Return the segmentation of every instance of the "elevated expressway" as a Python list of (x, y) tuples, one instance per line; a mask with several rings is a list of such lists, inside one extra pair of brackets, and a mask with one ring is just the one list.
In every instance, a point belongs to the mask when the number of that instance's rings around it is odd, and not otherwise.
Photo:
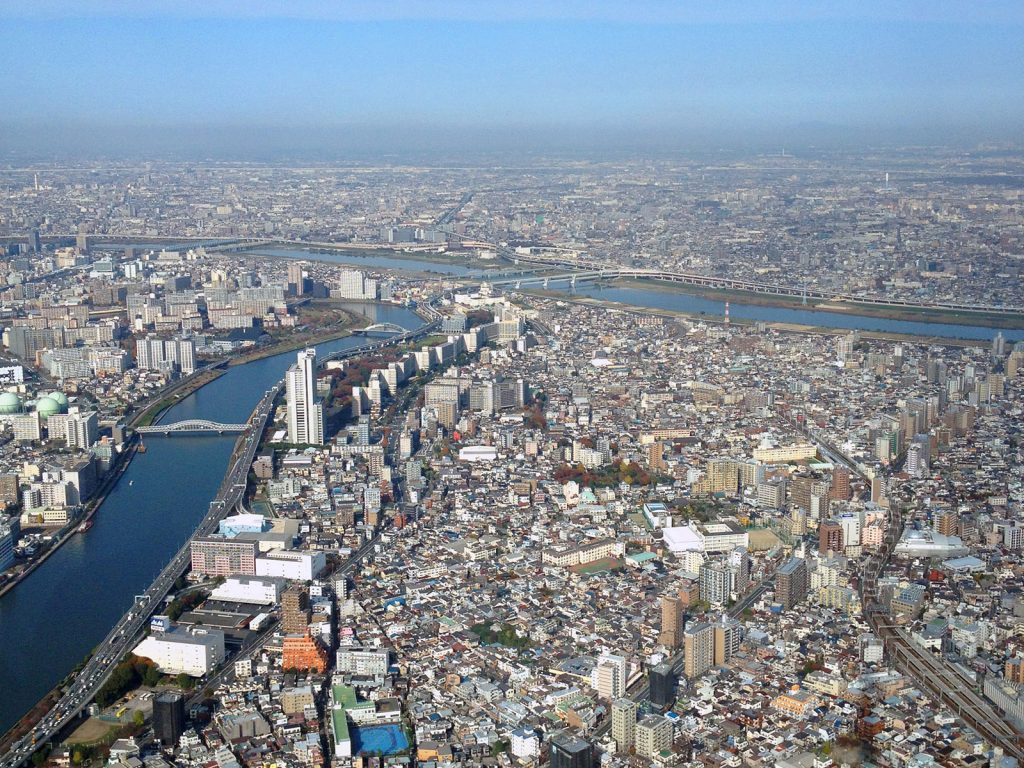
[[(98, 646), (83, 668), (53, 707), (40, 719), (30, 731), (14, 742), (0, 759), (0, 768), (19, 768), (84, 710), (108, 679), (120, 660), (135, 646), (150, 617), (171, 591), (175, 582), (190, 566), (191, 538), (213, 534), (222, 519), (241, 506), (246, 488), (249, 469), (273, 411), (275, 401), (283, 390), (283, 380), (264, 394), (246, 425), (247, 434), (240, 437), (230, 458), (227, 473), (207, 513), (194, 532), (166, 565), (144, 594), (137, 595), (132, 609), (122, 617)], [(416, 330), (328, 355), (323, 361), (356, 356), (387, 346), (403, 343), (433, 333), (439, 324), (438, 313), (429, 304), (419, 308), (429, 321)]]

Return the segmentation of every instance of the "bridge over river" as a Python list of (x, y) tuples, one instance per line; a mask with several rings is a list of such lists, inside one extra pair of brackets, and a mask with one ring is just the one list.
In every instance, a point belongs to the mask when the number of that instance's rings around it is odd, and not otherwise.
[(136, 431), (141, 434), (200, 433), (215, 433), (219, 434), (244, 432), (250, 425), (244, 423), (240, 424), (224, 423), (201, 419), (193, 419), (164, 424), (158, 424), (137, 428)]

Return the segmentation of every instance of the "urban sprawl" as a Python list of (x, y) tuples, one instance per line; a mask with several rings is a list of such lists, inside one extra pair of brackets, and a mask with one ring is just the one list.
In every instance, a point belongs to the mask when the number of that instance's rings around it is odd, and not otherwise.
[[(13, 728), (2, 743), (0, 765), (231, 768), (476, 765), (526, 768), (932, 766), (1017, 766), (1024, 757), (1024, 343), (1011, 327), (978, 344), (822, 330), (644, 312), (515, 284), (515, 254), (669, 270), (929, 305), (967, 302), (1012, 310), (1024, 306), (1022, 190), (993, 177), (987, 158), (920, 154), (909, 159), (764, 157), (737, 163), (540, 164), (520, 170), (155, 164), (0, 171), (4, 361), (0, 365), (0, 588), (15, 592), (67, 540), (88, 533), (111, 486), (157, 440), (160, 411), (233, 366), (267, 353), (290, 355), (264, 427), (197, 421), (164, 429), (239, 431), (253, 449), (244, 498), (191, 538), (182, 575), (156, 600), (134, 608), (146, 620), (123, 656), (100, 650), (89, 677)], [(315, 345), (369, 326), (362, 347), (324, 360)], [(420, 328), (395, 328), (372, 320), (381, 305), (415, 310)]]

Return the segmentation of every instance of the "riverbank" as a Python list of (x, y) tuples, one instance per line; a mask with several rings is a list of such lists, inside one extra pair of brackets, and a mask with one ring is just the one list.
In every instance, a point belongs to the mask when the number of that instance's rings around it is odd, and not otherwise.
[[(339, 331), (335, 329), (307, 336), (293, 337), (249, 354), (238, 355), (203, 368), (192, 375), (171, 384), (129, 419), (128, 426), (134, 428), (152, 425), (170, 408), (226, 373), (229, 367), (251, 362), (309, 346), (340, 339), (352, 334), (352, 327)], [(125, 472), (141, 445), (141, 441), (134, 438), (125, 443), (125, 450), (117, 455), (116, 463), (104, 477), (96, 494), (87, 504), (85, 514), (59, 530), (47, 549), (35, 559), (16, 577), (0, 586), (0, 597), (20, 584), (74, 536), (83, 522), (91, 521)], [(357, 325), (357, 319), (369, 324), (371, 318), (348, 311), (338, 310), (344, 313), (343, 323), (348, 326)]]
[[(432, 251), (428, 249), (406, 250), (383, 245), (340, 243), (336, 245), (319, 244), (315, 246), (306, 246), (295, 243), (273, 243), (253, 246), (252, 250), (244, 251), (250, 255), (274, 258), (279, 256), (263, 252), (269, 250), (292, 251), (299, 254), (321, 254), (348, 253), (354, 258), (397, 258), (439, 264), (460, 264), (464, 266), (473, 266), (469, 257), (464, 254)], [(500, 258), (489, 259), (489, 263), (499, 266)]]
[[(599, 307), (640, 315), (659, 316), (668, 319), (687, 319), (720, 326), (725, 325), (724, 318), (689, 312), (656, 308), (650, 308), (627, 303), (589, 297), (571, 296), (557, 292), (538, 290), (527, 290), (522, 293), (584, 306)], [(983, 343), (977, 340), (935, 337), (877, 331), (858, 331), (861, 338), (885, 341), (919, 344), (934, 344), (959, 347), (977, 347)], [(756, 321), (744, 319), (733, 319), (730, 324), (734, 326), (752, 327), (761, 322), (765, 327), (782, 332), (834, 336), (850, 332), (845, 329), (841, 329), (775, 321)]]
[[(116, 455), (115, 462), (101, 482), (96, 494), (86, 503), (84, 514), (57, 532), (56, 537), (45, 551), (30, 563), (16, 578), (5, 583), (0, 589), (0, 598), (23, 582), (74, 536), (79, 533), (78, 528), (82, 523), (91, 521), (127, 469), (138, 450), (140, 443), (137, 439), (130, 439), (124, 445), (124, 450)], [(160, 394), (158, 399), (145, 406), (131, 418), (128, 425), (133, 427), (150, 425), (166, 410), (185, 397), (214, 380), (225, 372), (216, 367), (198, 371), (194, 376), (172, 384), (170, 390)]]
[(731, 290), (639, 279), (612, 280), (607, 285), (623, 288), (638, 288), (666, 294), (681, 293), (726, 301), (762, 306), (825, 312), (911, 322), (936, 323), (945, 323), (1012, 330), (1024, 329), (1024, 317), (988, 312), (961, 312), (920, 308), (882, 307), (877, 305), (848, 302), (816, 301), (810, 299), (805, 306), (801, 297), (771, 296), (754, 292)]
[[(201, 436), (159, 436), (147, 441), (148, 452), (132, 463), (126, 477), (132, 482), (121, 482), (105, 501), (103, 513), (88, 536), (79, 537), (43, 568), (8, 605), (0, 606), (0, 639), (8, 654), (8, 663), (0, 667), (0, 721), (6, 727), (14, 724), (43, 698), (98, 645), (133, 604), (133, 598), (152, 582), (154, 564), (175, 561), (187, 540), (204, 521), (197, 518), (210, 508), (210, 499), (227, 489), (239, 494), (257, 442), (244, 440), (245, 452), (241, 458), (238, 438), (208, 434)], [(164, 422), (191, 418), (218, 419), (238, 424), (251, 418), (253, 405), (257, 400), (265, 407), (268, 389), (280, 387), (281, 378), (291, 359), (287, 354), (229, 369), (200, 394), (180, 401), (162, 417)], [(423, 323), (410, 308), (381, 306), (375, 320), (415, 329)], [(319, 346), (319, 354), (323, 359), (361, 346), (366, 342), (358, 337), (345, 337)], [(52, 615), (61, 615), (67, 640), (54, 647), (37, 641), (51, 628)], [(104, 572), (103, 590), (95, 588), (95, 573)], [(116, 567), (109, 567), (113, 555)]]
[(125, 473), (138, 448), (134, 440), (115, 458), (115, 464), (106, 475), (95, 496), (87, 503), (85, 511), (81, 518), (77, 518), (62, 529), (46, 551), (30, 563), (26, 567), (16, 578), (4, 584), (0, 591), (0, 597), (21, 583), (55, 553), (72, 537), (79, 533), (78, 528), (84, 523), (90, 521), (118, 480)]
[(296, 246), (261, 246), (246, 253), (258, 258), (307, 260), (327, 263), (348, 265), (357, 268), (396, 272), (412, 277), (430, 277), (436, 279), (439, 274), (455, 278), (463, 277), (471, 272), (485, 272), (505, 269), (508, 264), (499, 258), (482, 261), (465, 254), (449, 255), (431, 252), (413, 251), (401, 251), (389, 248), (369, 248), (357, 252), (348, 247), (330, 248), (304, 248)]
[[(333, 329), (305, 336), (301, 335), (291, 337), (257, 349), (229, 358), (226, 364), (228, 368), (234, 367), (259, 360), (350, 336), (359, 328), (347, 327), (343, 329)], [(359, 316), (366, 321), (364, 326), (372, 323), (369, 317)], [(356, 318), (353, 313), (347, 312), (352, 321)], [(350, 325), (356, 325), (353, 321)]]
[(224, 373), (224, 360), (198, 371), (193, 377), (179, 381), (178, 386), (172, 386), (171, 390), (160, 394), (158, 399), (147, 405), (132, 417), (127, 425), (133, 428), (149, 426), (156, 422), (163, 413), (177, 402), (218, 378)]
[[(78, 670), (83, 669), (89, 665), (96, 653), (95, 647), (85, 657), (74, 670), (63, 678), (41, 698), (33, 708), (0, 737), (0, 744), (12, 745), (31, 731), (67, 694), (66, 688), (73, 683)], [(95, 498), (95, 503), (86, 520), (92, 517), (126, 471), (131, 460), (137, 452), (141, 441), (133, 438), (124, 455), (125, 460), (116, 472), (110, 472), (106, 477), (105, 484)], [(209, 512), (189, 536), (189, 541), (202, 531), (210, 516), (225, 514), (225, 509), (230, 509), (234, 504), (221, 502), (221, 509), (215, 511), (216, 504), (211, 504)], [(246, 465), (251, 459), (251, 454), (245, 454), (246, 434), (236, 437), (230, 458), (246, 458)], [(229, 481), (234, 471), (234, 465), (229, 459), (218, 497), (233, 486)], [(194, 391), (220, 376), (213, 376), (201, 384), (194, 382)], [(249, 417), (250, 421), (260, 411), (259, 403)], [(260, 437), (261, 441), (268, 422), (264, 419)], [(125, 641), (132, 641), (132, 633), (125, 631)], [(245, 490), (236, 504), (243, 504)], [(164, 569), (170, 568), (173, 560)], [(74, 528), (70, 535), (76, 533)]]

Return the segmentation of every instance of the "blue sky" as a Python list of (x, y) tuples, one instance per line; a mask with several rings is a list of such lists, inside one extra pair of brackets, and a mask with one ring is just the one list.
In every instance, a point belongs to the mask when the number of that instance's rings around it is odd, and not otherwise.
[(305, 0), (146, 0), (134, 1), (9, 0), (0, 5), (0, 94), (8, 120), (141, 124), (158, 123), (304, 125), (578, 125), (624, 127), (773, 127), (813, 122), (843, 125), (994, 125), (1012, 131), (1024, 124), (1024, 101), (1024, 2), (737, 2), (506, 2), (460, 0), (328, 3)]

